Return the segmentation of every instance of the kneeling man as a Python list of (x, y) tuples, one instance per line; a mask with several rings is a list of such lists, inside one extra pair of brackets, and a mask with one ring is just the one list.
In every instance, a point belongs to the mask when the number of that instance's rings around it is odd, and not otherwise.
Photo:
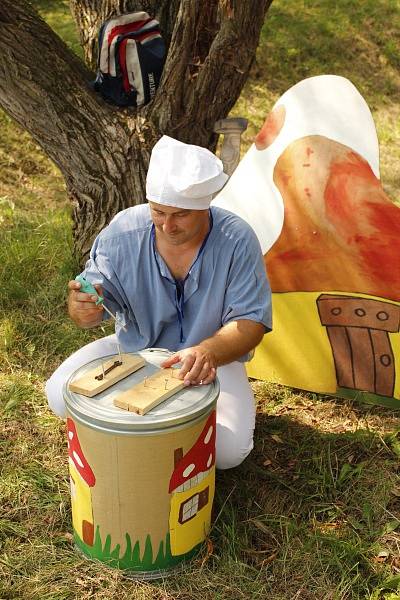
[[(146, 183), (146, 194), (149, 204), (131, 207), (119, 213), (97, 237), (82, 275), (94, 285), (109, 309), (117, 315), (116, 333), (88, 344), (68, 358), (55, 372), (45, 385), (50, 408), (61, 417), (66, 416), (61, 387), (73, 371), (92, 360), (114, 353), (117, 342), (125, 352), (134, 352), (152, 347), (165, 348), (175, 353), (161, 365), (167, 367), (181, 363), (179, 375), (186, 385), (202, 385), (211, 383), (218, 374), (221, 390), (217, 405), (217, 439), (216, 464), (218, 468), (229, 468), (240, 464), (252, 449), (255, 418), (254, 398), (247, 379), (244, 363), (267, 331), (271, 330), (271, 295), (259, 242), (250, 226), (237, 216), (223, 209), (209, 206), (213, 195), (222, 188), (227, 179), (220, 160), (207, 149), (182, 143), (164, 135), (153, 148)], [(69, 281), (69, 315), (79, 327), (97, 327), (107, 315), (101, 306), (95, 305), (96, 297), (82, 292), (78, 281)]]

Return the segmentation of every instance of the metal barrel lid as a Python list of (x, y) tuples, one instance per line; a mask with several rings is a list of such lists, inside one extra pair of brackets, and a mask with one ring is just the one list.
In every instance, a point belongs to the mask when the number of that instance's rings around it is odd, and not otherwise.
[(96, 359), (81, 367), (72, 374), (64, 386), (63, 393), (68, 413), (79, 421), (93, 428), (111, 433), (128, 434), (143, 434), (160, 433), (166, 429), (174, 427), (181, 427), (186, 423), (193, 421), (210, 412), (219, 395), (219, 383), (217, 379), (211, 384), (200, 386), (190, 386), (183, 389), (164, 401), (142, 416), (119, 408), (113, 405), (113, 400), (116, 395), (130, 388), (158, 370), (162, 362), (173, 353), (163, 349), (153, 348), (134, 353), (143, 357), (146, 361), (146, 365), (95, 396), (91, 398), (69, 390), (69, 383), (81, 377), (97, 365), (101, 366), (101, 361), (112, 357), (112, 355)]

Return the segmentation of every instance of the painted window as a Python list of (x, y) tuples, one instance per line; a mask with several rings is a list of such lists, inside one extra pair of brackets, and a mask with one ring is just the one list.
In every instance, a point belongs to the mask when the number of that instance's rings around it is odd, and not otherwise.
[(183, 524), (195, 517), (198, 512), (205, 506), (208, 504), (209, 498), (209, 486), (206, 489), (199, 493), (195, 494), (189, 498), (181, 504), (179, 514), (179, 523)]

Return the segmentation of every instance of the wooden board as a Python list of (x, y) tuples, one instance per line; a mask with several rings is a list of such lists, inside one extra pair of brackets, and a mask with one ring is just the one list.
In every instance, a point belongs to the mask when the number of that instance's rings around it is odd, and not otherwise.
[(70, 391), (79, 393), (89, 397), (92, 397), (108, 388), (135, 371), (144, 366), (146, 362), (141, 356), (128, 354), (116, 354), (114, 357), (103, 362), (104, 372), (117, 361), (122, 360), (122, 365), (114, 368), (100, 380), (95, 377), (104, 374), (101, 363), (77, 380), (70, 382), (69, 387)]
[(179, 369), (161, 369), (135, 386), (116, 397), (113, 402), (115, 406), (138, 414), (143, 415), (162, 402), (183, 388), (184, 384), (183, 380), (178, 379), (177, 376)]

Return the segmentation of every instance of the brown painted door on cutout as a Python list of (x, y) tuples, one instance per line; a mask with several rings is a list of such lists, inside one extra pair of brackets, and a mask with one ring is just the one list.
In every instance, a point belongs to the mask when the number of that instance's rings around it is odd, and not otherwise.
[(363, 298), (324, 294), (317, 299), (317, 304), (321, 323), (326, 327), (334, 358), (338, 386), (375, 393), (384, 396), (393, 396), (395, 381), (395, 370), (394, 357), (390, 342), (389, 333), (399, 332), (400, 326), (400, 306), (382, 301)]

